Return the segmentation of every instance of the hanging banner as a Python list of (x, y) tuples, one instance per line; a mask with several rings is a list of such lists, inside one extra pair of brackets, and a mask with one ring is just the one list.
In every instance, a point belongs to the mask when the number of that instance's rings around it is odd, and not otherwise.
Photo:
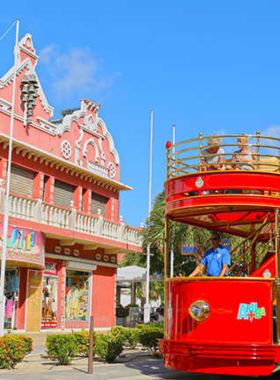
[[(44, 266), (44, 243), (43, 234), (40, 232), (32, 230), (25, 228), (12, 226), (8, 226), (7, 252), (6, 259), (9, 261), (24, 262), (40, 268)], [(3, 235), (3, 225), (1, 222), (0, 227), (0, 260), (2, 255)]]

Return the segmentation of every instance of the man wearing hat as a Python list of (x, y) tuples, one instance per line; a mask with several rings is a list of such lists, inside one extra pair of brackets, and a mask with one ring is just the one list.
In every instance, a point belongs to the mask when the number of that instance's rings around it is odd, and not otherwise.
[(220, 245), (220, 235), (216, 232), (211, 232), (210, 242), (213, 247), (206, 251), (203, 258), (201, 262), (189, 276), (190, 277), (194, 277), (198, 275), (202, 275), (206, 266), (206, 270), (207, 276), (218, 277), (222, 277), (226, 275), (231, 262), (230, 258), (230, 254), (228, 250)]

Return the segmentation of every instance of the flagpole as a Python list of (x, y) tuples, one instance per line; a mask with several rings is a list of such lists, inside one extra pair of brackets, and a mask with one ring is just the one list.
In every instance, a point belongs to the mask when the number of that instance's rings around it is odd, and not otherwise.
[[(148, 243), (147, 250), (147, 258), (146, 279), (146, 302), (144, 308), (144, 323), (146, 323), (150, 322), (150, 304), (149, 300), (150, 280), (150, 243)], [(150, 158), (149, 179), (149, 193), (148, 214), (148, 218), (150, 217), (151, 211), (151, 204), (152, 182), (152, 158), (153, 136), (153, 110), (151, 110), (150, 132)]]
[[(174, 276), (174, 240), (173, 243), (171, 247), (170, 262), (170, 278), (173, 278)], [(175, 146), (174, 148), (175, 142), (175, 129), (176, 127), (173, 123), (172, 129), (173, 127), (173, 146), (172, 153), (175, 153)]]
[(11, 170), (12, 148), (13, 134), (14, 116), (15, 100), (16, 82), (16, 78), (18, 63), (18, 47), (19, 25), (19, 21), (17, 18), (16, 23), (16, 36), (14, 52), (14, 73), (13, 78), (12, 101), (12, 105), (10, 123), (10, 129), (8, 151), (8, 157), (7, 176), (6, 187), (5, 202), (4, 204), (5, 208), (4, 212), (3, 235), (2, 251), (1, 266), (0, 291), (0, 336), (4, 336), (4, 326), (5, 304), (5, 297), (4, 293), (5, 279), (6, 259), (7, 245), (8, 230), (9, 208), (10, 179)]

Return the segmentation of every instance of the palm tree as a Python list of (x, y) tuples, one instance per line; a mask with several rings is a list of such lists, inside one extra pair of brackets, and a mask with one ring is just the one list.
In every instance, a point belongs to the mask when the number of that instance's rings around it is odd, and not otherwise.
[[(189, 274), (201, 259), (202, 254), (209, 244), (209, 238), (210, 232), (206, 230), (196, 227), (175, 222), (170, 221), (169, 228), (169, 238), (170, 248), (172, 245), (174, 252), (174, 274), (179, 276), (179, 273), (185, 275)], [(147, 221), (147, 226), (143, 231), (144, 250), (147, 246), (149, 242), (151, 246), (151, 271), (163, 273), (164, 261), (164, 229), (165, 197), (165, 192), (164, 190), (156, 196), (151, 214)], [(181, 246), (182, 242), (193, 245), (195, 242), (199, 248), (194, 255), (181, 255)]]

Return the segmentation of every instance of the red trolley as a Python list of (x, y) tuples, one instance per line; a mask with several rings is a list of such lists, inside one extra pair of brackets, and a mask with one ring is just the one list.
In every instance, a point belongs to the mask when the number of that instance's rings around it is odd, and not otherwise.
[[(240, 155), (249, 161), (243, 167), (232, 152), (236, 149), (238, 135), (217, 136), (220, 150), (213, 155), (223, 156), (221, 166), (212, 167), (205, 158), (209, 137), (202, 136), (173, 145), (167, 142), (167, 179), (165, 183), (166, 195), (165, 230), (165, 281), (166, 297), (165, 320), (165, 337), (159, 343), (166, 367), (184, 371), (217, 374), (268, 376), (280, 367), (280, 291), (279, 246), (280, 173), (279, 154), (280, 139), (263, 136), (258, 132), (254, 135), (248, 135), (249, 143), (243, 145), (255, 151), (250, 154), (243, 153), (239, 143)], [(239, 275), (223, 277), (170, 277), (169, 241), (169, 220), (244, 237), (244, 242), (249, 242), (238, 261), (250, 255), (250, 271)], [(256, 264), (256, 245), (260, 242), (268, 242), (269, 246), (274, 246), (274, 253), (266, 257), (257, 269)]]

